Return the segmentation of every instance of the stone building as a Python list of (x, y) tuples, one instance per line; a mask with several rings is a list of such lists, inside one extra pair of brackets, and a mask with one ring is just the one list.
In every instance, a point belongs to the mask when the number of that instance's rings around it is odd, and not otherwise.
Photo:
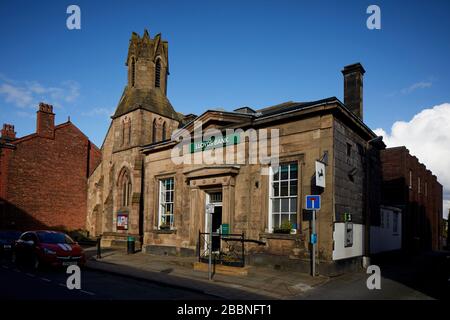
[(87, 180), (89, 176), (100, 161), (100, 150), (70, 121), (55, 126), (53, 109), (51, 105), (41, 103), (37, 112), (37, 128), (35, 133), (20, 138), (16, 137), (14, 126), (5, 123), (1, 131), (0, 146), (0, 229), (7, 228), (15, 228), (20, 230), (56, 228), (69, 230), (84, 229), (86, 224), (87, 186)]
[(423, 250), (437, 250), (441, 249), (443, 197), (443, 187), (438, 181), (436, 176), (420, 162), (415, 156), (411, 155), (406, 147), (385, 148), (381, 153), (383, 180), (383, 203), (400, 208), (402, 212), (402, 248), (411, 252)]
[[(322, 206), (317, 217), (319, 271), (328, 273), (342, 266), (353, 265), (364, 254), (368, 239), (365, 227), (370, 221), (370, 210), (378, 210), (380, 199), (380, 171), (379, 150), (386, 147), (363, 122), (363, 76), (365, 71), (359, 63), (344, 67), (344, 103), (333, 97), (311, 102), (289, 102), (259, 109), (244, 107), (231, 111), (207, 110), (198, 117), (191, 114), (184, 116), (174, 110), (166, 96), (168, 68), (167, 43), (158, 35), (152, 40), (146, 31), (142, 38), (133, 33), (126, 63), (128, 70), (128, 83), (121, 98), (102, 147), (102, 162), (89, 178), (88, 211), (88, 229), (94, 234), (103, 234), (103, 245), (121, 245), (127, 235), (134, 235), (145, 252), (164, 254), (195, 255), (202, 249), (199, 233), (207, 231), (208, 217), (206, 210), (208, 204), (214, 204), (213, 229), (225, 228), (227, 233), (245, 234), (245, 238), (254, 241), (245, 243), (247, 262), (309, 270), (311, 227), (309, 212), (305, 210), (305, 196), (309, 194), (321, 194)], [(216, 159), (222, 154), (225, 158), (237, 150), (241, 151), (233, 163), (204, 162), (197, 163), (193, 159), (206, 153)], [(253, 163), (250, 156), (255, 149), (262, 150), (261, 140), (264, 129), (270, 134), (265, 161)], [(326, 183), (324, 189), (314, 184), (315, 167), (317, 159), (326, 164), (324, 175)], [(278, 136), (279, 148), (272, 149), (276, 136)], [(207, 135), (208, 130), (214, 130), (220, 135)], [(288, 232), (279, 233), (288, 224)], [(179, 161), (174, 161), (174, 154), (178, 154)], [(258, 141), (255, 148), (253, 133)], [(214, 249), (221, 249), (219, 241)], [(227, 130), (236, 130), (230, 135)], [(280, 166), (275, 165), (278, 158)]]

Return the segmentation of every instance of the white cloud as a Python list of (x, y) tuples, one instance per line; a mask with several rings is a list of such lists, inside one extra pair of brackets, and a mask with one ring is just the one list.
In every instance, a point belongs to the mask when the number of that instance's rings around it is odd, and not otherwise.
[(108, 117), (113, 115), (114, 111), (113, 109), (101, 108), (94, 108), (87, 112), (83, 112), (82, 115), (85, 116), (108, 116)]
[(405, 146), (409, 149), (410, 153), (418, 157), (419, 161), (423, 163), (438, 177), (438, 181), (444, 186), (444, 209), (443, 214), (446, 218), (450, 204), (450, 109), (450, 103), (444, 103), (422, 111), (417, 114), (408, 122), (402, 121), (395, 122), (392, 127), (390, 134), (380, 128), (373, 131), (378, 135), (382, 135), (384, 141), (388, 147)]
[(9, 103), (12, 103), (19, 107), (25, 107), (29, 105), (33, 100), (33, 97), (31, 93), (25, 88), (20, 87), (16, 87), (13, 85), (6, 83), (4, 83), (0, 85), (0, 95), (4, 95), (4, 100)]
[(401, 91), (402, 94), (409, 94), (416, 90), (421, 89), (429, 88), (432, 86), (432, 82), (428, 82), (422, 81), (413, 84), (410, 86), (406, 88), (403, 88)]
[(49, 103), (57, 107), (61, 107), (67, 103), (72, 103), (77, 99), (80, 94), (80, 87), (78, 83), (74, 81), (65, 81), (61, 83), (61, 86), (55, 87), (49, 86), (45, 86), (38, 82), (34, 81), (18, 81), (10, 79), (0, 74), (0, 95), (6, 103), (10, 103), (21, 108), (31, 108), (35, 109), (39, 102), (44, 102)]

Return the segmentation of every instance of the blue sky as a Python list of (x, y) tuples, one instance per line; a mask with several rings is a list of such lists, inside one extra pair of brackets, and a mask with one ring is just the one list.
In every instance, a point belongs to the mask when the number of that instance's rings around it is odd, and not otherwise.
[[(152, 36), (160, 32), (169, 43), (170, 72), (168, 91), (169, 98), (177, 111), (200, 113), (207, 108), (220, 107), (231, 110), (240, 106), (262, 107), (290, 100), (305, 101), (334, 96), (342, 99), (343, 89), (341, 70), (344, 65), (359, 61), (366, 69), (364, 93), (365, 120), (370, 127), (389, 129), (394, 121), (410, 119), (421, 110), (450, 100), (450, 20), (447, 15), (450, 11), (450, 1), (415, 2), (321, 1), (166, 1), (22, 1), (7, 1), (0, 2), (0, 32), (2, 45), (0, 64), (0, 84), (8, 82), (23, 90), (34, 83), (46, 89), (61, 89), (52, 91), (34, 90), (31, 101), (25, 99), (21, 105), (4, 90), (0, 95), (0, 121), (14, 124), (19, 136), (34, 132), (36, 102), (42, 100), (55, 105), (57, 124), (66, 120), (68, 116), (97, 144), (101, 144), (109, 123), (107, 112), (116, 107), (126, 81), (125, 61), (129, 37), (133, 30), (141, 34), (147, 27)], [(81, 30), (67, 30), (66, 25), (66, 7), (75, 3), (81, 7)], [(367, 6), (375, 3), (381, 7), (381, 30), (366, 29)]]
[[(388, 134), (395, 121), (409, 121), (421, 111), (450, 101), (450, 1), (233, 1), (32, 1), (2, 0), (0, 4), (0, 122), (14, 124), (19, 137), (35, 131), (35, 114), (37, 103), (42, 100), (55, 106), (57, 124), (66, 121), (68, 117), (100, 147), (110, 122), (108, 114), (114, 111), (126, 82), (126, 68), (124, 64), (131, 32), (142, 34), (146, 27), (152, 36), (160, 32), (169, 43), (170, 74), (168, 88), (168, 97), (178, 112), (200, 114), (207, 108), (223, 108), (229, 110), (245, 105), (258, 108), (291, 100), (308, 101), (333, 96), (343, 100), (343, 83), (341, 71), (344, 65), (360, 61), (366, 69), (364, 88), (364, 120), (372, 129), (383, 128)], [(381, 8), (381, 30), (370, 30), (366, 28), (367, 6), (375, 4)], [(72, 3), (81, 7), (81, 30), (66, 29), (67, 8)]]

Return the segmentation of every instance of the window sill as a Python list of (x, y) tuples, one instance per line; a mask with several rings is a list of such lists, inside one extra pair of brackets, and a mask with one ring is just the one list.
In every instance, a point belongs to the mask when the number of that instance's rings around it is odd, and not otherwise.
[(264, 232), (266, 233), (260, 233), (259, 237), (265, 239), (271, 239), (290, 240), (303, 240), (303, 238), (304, 238), (302, 234), (290, 234), (274, 233), (270, 233)]
[(149, 231), (156, 234), (175, 234), (177, 233), (177, 229), (156, 229), (154, 230)]

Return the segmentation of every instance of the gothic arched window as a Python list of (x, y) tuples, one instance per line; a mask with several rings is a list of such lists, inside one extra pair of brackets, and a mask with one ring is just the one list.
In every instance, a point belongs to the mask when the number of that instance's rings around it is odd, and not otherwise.
[(163, 141), (166, 140), (166, 122), (164, 122), (162, 128), (162, 139)]
[(156, 119), (153, 120), (152, 131), (152, 143), (155, 143), (156, 141), (156, 132), (157, 134), (156, 125)]
[(124, 207), (128, 207), (131, 203), (132, 186), (130, 177), (128, 173), (128, 171), (124, 170), (120, 177), (120, 181), (119, 184), (121, 189), (120, 192), (121, 206)]
[(160, 87), (160, 82), (161, 70), (161, 66), (160, 59), (157, 59), (155, 65), (155, 87)]

